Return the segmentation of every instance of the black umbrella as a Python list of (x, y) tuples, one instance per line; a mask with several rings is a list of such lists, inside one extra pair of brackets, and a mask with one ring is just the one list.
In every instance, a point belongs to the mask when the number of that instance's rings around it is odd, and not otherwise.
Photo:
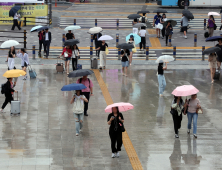
[(141, 15), (137, 14), (131, 14), (126, 18), (132, 19), (136, 19), (141, 17)]
[(204, 51), (203, 53), (204, 55), (214, 53), (220, 51), (222, 49), (219, 47), (213, 47), (209, 48), (205, 50)]
[(192, 13), (188, 10), (184, 10), (183, 9), (182, 14), (189, 19), (194, 19), (194, 17)]
[(86, 69), (79, 69), (81, 70), (76, 70), (70, 73), (69, 73), (68, 77), (71, 77), (69, 78), (74, 77), (80, 77), (90, 75), (94, 73), (92, 70)]
[(164, 9), (157, 9), (152, 12), (154, 13), (166, 13), (168, 12)]
[(70, 40), (66, 40), (64, 43), (65, 46), (70, 45), (68, 46), (72, 46), (81, 42), (77, 39), (68, 39)]
[(17, 5), (13, 7), (12, 7), (10, 11), (9, 12), (9, 17), (14, 17), (15, 13), (17, 13), (21, 8), (21, 6)]
[(138, 11), (137, 14), (144, 13), (151, 13), (147, 10), (141, 10), (143, 11)]
[(175, 25), (176, 27), (177, 21), (173, 20), (168, 20), (163, 23), (163, 27), (166, 27), (168, 22), (170, 22), (173, 28)]
[(146, 28), (146, 24), (142, 23), (138, 23), (134, 25), (133, 26), (133, 27), (138, 28), (145, 26)]
[(222, 37), (220, 36), (212, 36), (214, 37), (210, 37), (206, 39), (206, 42), (211, 41), (215, 41), (222, 40)]
[(119, 44), (118, 43), (117, 48), (124, 49), (130, 49), (134, 48), (134, 45), (133, 44), (123, 43), (121, 44)]
[(36, 31), (40, 31), (45, 30), (50, 28), (48, 26), (44, 26), (42, 27), (37, 29)]

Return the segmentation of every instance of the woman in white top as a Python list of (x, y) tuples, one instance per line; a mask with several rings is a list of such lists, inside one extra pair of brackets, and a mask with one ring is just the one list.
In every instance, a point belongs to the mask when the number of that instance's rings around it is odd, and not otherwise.
[[(163, 14), (161, 20), (162, 25), (163, 24), (167, 21), (166, 14)], [(165, 27), (163, 27), (162, 32), (162, 39), (164, 39), (165, 33)]]
[[(135, 48), (134, 36), (132, 35), (131, 35), (129, 40), (126, 42), (129, 44), (133, 44)], [(129, 60), (130, 66), (132, 62), (132, 60), (133, 53), (132, 49), (129, 49), (130, 53)]]
[(73, 45), (72, 51), (73, 49), (72, 60), (72, 65), (73, 71), (77, 69), (78, 60), (80, 52), (79, 53), (79, 49), (77, 45)]
[(139, 30), (139, 34), (141, 38), (140, 47), (140, 51), (142, 49), (142, 45), (144, 50), (146, 49), (146, 27), (144, 26), (142, 26), (140, 32)]
[(8, 62), (8, 70), (10, 70), (15, 69), (15, 65), (14, 58), (16, 57), (15, 53), (15, 49), (13, 45), (11, 48), (10, 46), (10, 49), (8, 53), (8, 56), (6, 62)]
[[(22, 48), (19, 52), (19, 49), (16, 56), (20, 58), (21, 60), (21, 64), (22, 70), (26, 72), (26, 69), (30, 63), (29, 62), (29, 57), (24, 48)], [(27, 74), (26, 74), (23, 80), (26, 80), (27, 78)]]

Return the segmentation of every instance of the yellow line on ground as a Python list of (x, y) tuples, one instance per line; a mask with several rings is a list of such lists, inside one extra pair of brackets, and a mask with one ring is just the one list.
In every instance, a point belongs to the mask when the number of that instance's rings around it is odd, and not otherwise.
[(160, 40), (159, 42), (159, 38), (151, 37), (149, 39), (151, 43), (151, 46), (156, 48), (157, 47), (163, 48), (161, 46)]
[(151, 34), (156, 34), (156, 30), (154, 29), (148, 29), (148, 33)]
[[(123, 134), (123, 143), (126, 151), (130, 160), (131, 164), (133, 168), (133, 170), (143, 170), (143, 168), (137, 154), (129, 137), (126, 131)], [(107, 104), (108, 105), (113, 104), (113, 101), (106, 85), (101, 75), (100, 74), (99, 70), (95, 69), (96, 70), (93, 70), (96, 77), (99, 85), (102, 91), (104, 97)]]

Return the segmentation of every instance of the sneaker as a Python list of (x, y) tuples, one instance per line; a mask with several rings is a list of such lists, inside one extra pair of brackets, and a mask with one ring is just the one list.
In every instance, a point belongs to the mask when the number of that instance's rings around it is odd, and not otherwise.
[(116, 157), (115, 153), (112, 153), (112, 156), (110, 157), (115, 158)]
[(120, 155), (118, 151), (116, 154), (117, 159), (118, 158), (119, 158)]
[(163, 39), (164, 39), (163, 35), (162, 38)]
[(196, 138), (197, 138), (197, 135), (195, 134), (192, 135)]
[(187, 132), (187, 134), (190, 134), (190, 129), (188, 129)]
[(76, 132), (76, 136), (79, 136), (78, 132), (77, 134)]
[(161, 97), (163, 97), (163, 94), (158, 95)]
[(179, 138), (178, 134), (175, 134), (175, 138)]
[(185, 39), (187, 39), (187, 36), (184, 36)]
[(23, 80), (26, 80), (26, 77), (24, 77)]

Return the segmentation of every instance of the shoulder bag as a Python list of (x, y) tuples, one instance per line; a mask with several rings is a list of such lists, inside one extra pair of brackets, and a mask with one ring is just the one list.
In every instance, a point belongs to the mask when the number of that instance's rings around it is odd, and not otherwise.
[(109, 50), (107, 46), (105, 49), (106, 56), (107, 55), (109, 54)]
[(198, 108), (196, 111), (197, 114), (203, 114), (203, 112), (202, 108)]
[(120, 128), (121, 132), (125, 132), (125, 128), (123, 124), (124, 123), (119, 123)]

